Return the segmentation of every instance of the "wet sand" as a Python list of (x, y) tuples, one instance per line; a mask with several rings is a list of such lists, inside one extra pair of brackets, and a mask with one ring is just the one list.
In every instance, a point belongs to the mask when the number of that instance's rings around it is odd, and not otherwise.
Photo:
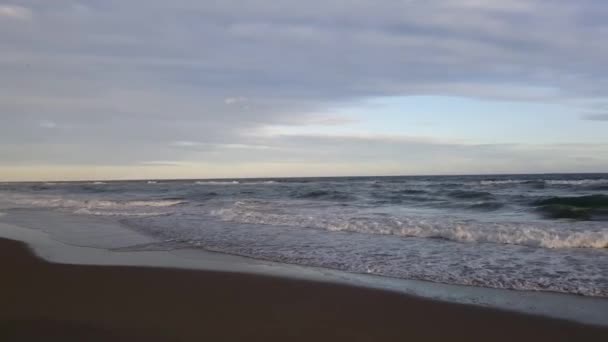
[(136, 267), (108, 266), (87, 266), (52, 264), (35, 257), (23, 243), (0, 238), (0, 341), (285, 341), (463, 341), (480, 340), (503, 341), (604, 341), (608, 335), (608, 328), (591, 326), (565, 321), (458, 304), (435, 301), (384, 291), (342, 285), (245, 274)]

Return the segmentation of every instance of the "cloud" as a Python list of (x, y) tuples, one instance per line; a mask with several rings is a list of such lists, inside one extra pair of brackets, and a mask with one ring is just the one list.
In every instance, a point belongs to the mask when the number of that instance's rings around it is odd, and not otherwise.
[(3, 17), (11, 19), (24, 20), (28, 20), (32, 18), (32, 12), (28, 8), (20, 6), (14, 5), (4, 5), (0, 4), (0, 18)]
[(608, 113), (595, 113), (591, 114), (587, 114), (583, 116), (583, 119), (587, 120), (596, 121), (608, 121)]
[[(426, 95), (467, 97), (486, 100), (549, 103), (584, 103), (571, 114), (599, 111), (586, 105), (608, 99), (608, 53), (607, 6), (604, 1), (534, 0), (349, 1), (324, 0), (270, 2), (266, 1), (133, 0), (129, 1), (57, 0), (52, 3), (27, 1), (28, 7), (0, 4), (0, 68), (2, 93), (0, 97), (0, 153), (3, 161), (14, 163), (126, 164), (158, 160), (233, 162), (240, 159), (258, 162), (297, 159), (300, 163), (348, 159), (352, 163), (387, 161), (402, 148), (414, 157), (441, 152), (479, 166), (482, 149), (430, 135), (421, 141), (413, 141), (406, 136), (398, 138), (336, 137), (335, 131), (348, 126), (365, 126), (365, 118), (333, 110), (371, 98)], [(528, 150), (509, 151), (510, 160), (519, 155), (527, 161)], [(14, 19), (35, 20), (31, 25), (13, 25)], [(288, 136), (291, 127), (311, 133)], [(586, 119), (604, 120), (603, 114), (591, 114)], [(490, 111), (485, 117), (490, 126), (496, 120)], [(567, 150), (574, 155), (584, 159), (584, 152)], [(399, 114), (378, 112), (379, 117)], [(436, 161), (425, 157), (424, 162), (430, 165)], [(505, 153), (506, 146), (493, 152)]]
[(224, 99), (224, 103), (227, 105), (231, 105), (241, 103), (247, 102), (248, 100), (247, 98), (243, 97), (229, 97)]
[(201, 146), (202, 144), (202, 143), (190, 141), (175, 141), (170, 144), (171, 146), (188, 148), (193, 147)]
[(42, 120), (38, 123), (40, 127), (52, 129), (57, 127), (57, 125), (55, 122), (47, 120)]
[(317, 117), (311, 117), (307, 122), (302, 124), (310, 125), (329, 126), (339, 126), (351, 124), (356, 123), (361, 121), (356, 119), (343, 116), (321, 116)]
[(151, 166), (187, 166), (187, 163), (182, 162), (178, 161), (161, 161), (156, 160), (152, 161), (145, 161), (139, 162), (140, 165)]
[[(224, 177), (263, 176), (268, 177), (298, 175), (304, 176), (341, 175), (441, 174), (490, 173), (556, 172), (587, 172), (591, 170), (606, 170), (608, 155), (608, 144), (472, 144), (426, 137), (379, 135), (311, 135), (291, 134), (249, 137), (233, 144), (216, 144), (188, 141), (170, 143), (166, 146), (149, 144), (130, 146), (138, 154), (124, 153), (104, 154), (104, 151), (119, 151), (123, 147), (120, 143), (109, 141), (102, 147), (40, 144), (12, 146), (0, 145), (0, 159), (7, 165), (19, 170), (28, 165), (44, 166), (54, 165), (62, 170), (71, 165), (77, 165), (82, 172), (81, 179), (103, 165), (121, 169), (132, 178), (161, 177), (150, 170), (156, 168), (169, 167), (174, 177)], [(146, 176), (132, 174), (139, 166), (150, 168)], [(8, 176), (11, 169), (5, 169)]]
[(242, 149), (259, 150), (274, 149), (273, 147), (265, 145), (255, 144), (228, 143), (218, 143), (186, 141), (176, 141), (169, 144), (172, 148), (173, 147), (198, 151), (208, 150), (215, 149)]

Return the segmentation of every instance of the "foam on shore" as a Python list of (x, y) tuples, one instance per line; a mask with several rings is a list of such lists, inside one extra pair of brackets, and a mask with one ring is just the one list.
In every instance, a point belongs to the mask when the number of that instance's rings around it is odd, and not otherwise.
[[(34, 215), (30, 215), (29, 223), (24, 221), (18, 225), (0, 222), (0, 237), (22, 241), (28, 244), (38, 256), (50, 262), (87, 265), (115, 265), (160, 267), (260, 274), (353, 285), (393, 291), (436, 300), (476, 305), (575, 321), (595, 325), (608, 326), (608, 299), (593, 298), (553, 293), (539, 292), (515, 291), (443, 284), (412, 280), (397, 279), (361, 274), (354, 274), (320, 268), (298, 266), (258, 260), (195, 249), (127, 251), (116, 245), (117, 241), (129, 240), (129, 245), (150, 243), (150, 239), (123, 228), (113, 220), (99, 220), (90, 224), (105, 224), (104, 231), (109, 238), (97, 248), (76, 246), (77, 241), (65, 242), (66, 236), (73, 236), (76, 230), (85, 235), (95, 233), (95, 229), (86, 229), (83, 221), (56, 221), (51, 224), (64, 224), (63, 230), (66, 234), (48, 233), (40, 229), (50, 222)], [(39, 222), (38, 227), (32, 227), (32, 222)]]

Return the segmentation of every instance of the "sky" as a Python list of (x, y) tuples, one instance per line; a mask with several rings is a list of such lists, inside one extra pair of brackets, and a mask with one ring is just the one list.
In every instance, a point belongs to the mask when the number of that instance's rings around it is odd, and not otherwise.
[(0, 1), (0, 181), (41, 180), (258, 177), (583, 172), (608, 172), (608, 2), (601, 0), (348, 0), (268, 1), (200, 0), (20, 0)]

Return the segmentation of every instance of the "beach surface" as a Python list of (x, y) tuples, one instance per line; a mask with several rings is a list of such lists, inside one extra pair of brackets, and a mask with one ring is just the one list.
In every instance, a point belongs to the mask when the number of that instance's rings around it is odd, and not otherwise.
[(0, 238), (0, 265), (4, 275), (0, 287), (0, 340), (5, 341), (137, 341), (242, 341), (246, 340), (289, 341), (446, 341), (491, 340), (495, 341), (530, 340), (540, 341), (605, 340), (608, 328), (467, 305), (436, 301), (385, 291), (345, 285), (250, 274), (144, 267), (67, 265), (47, 262), (35, 256), (24, 243)]

